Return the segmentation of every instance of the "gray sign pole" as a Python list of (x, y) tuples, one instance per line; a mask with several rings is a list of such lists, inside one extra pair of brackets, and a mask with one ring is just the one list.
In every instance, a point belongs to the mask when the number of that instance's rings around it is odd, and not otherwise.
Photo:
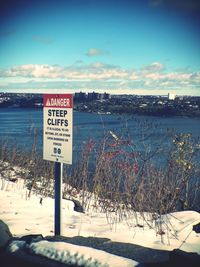
[(54, 232), (55, 236), (57, 235), (61, 235), (62, 231), (61, 232), (62, 220), (62, 179), (63, 167), (63, 163), (57, 162), (55, 162), (54, 175), (55, 179), (54, 183), (55, 181), (55, 215)]

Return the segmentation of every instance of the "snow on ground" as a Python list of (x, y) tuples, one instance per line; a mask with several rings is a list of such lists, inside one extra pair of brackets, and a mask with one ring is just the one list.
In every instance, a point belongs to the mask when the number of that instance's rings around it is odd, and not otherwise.
[[(77, 236), (108, 238), (114, 241), (135, 244), (150, 248), (166, 250), (172, 250), (176, 248), (190, 252), (196, 252), (200, 255), (200, 235), (191, 230), (194, 225), (200, 222), (200, 214), (193, 211), (189, 211), (177, 212), (163, 216), (163, 226), (167, 227), (164, 222), (168, 221), (167, 225), (171, 225), (171, 229), (165, 229), (165, 234), (161, 235), (156, 233), (155, 229), (150, 229), (147, 224), (142, 227), (138, 227), (136, 222), (129, 228), (126, 221), (118, 223), (112, 227), (107, 223), (106, 215), (102, 213), (79, 213), (74, 210), (74, 202), (67, 200), (63, 200), (62, 205), (63, 220), (62, 235), (70, 237)], [(28, 191), (23, 184), (23, 180), (19, 179), (16, 183), (5, 181), (2, 187), (2, 179), (0, 179), (0, 188), (4, 188), (0, 192), (0, 219), (4, 221), (9, 227), (14, 236), (21, 236), (31, 234), (41, 234), (45, 236), (54, 234), (54, 200), (47, 197), (43, 199), (42, 206), (40, 203), (40, 196), (32, 194), (30, 199), (27, 199)], [(85, 248), (81, 247), (81, 254)], [(126, 265), (129, 266), (135, 266), (133, 262), (132, 265)], [(125, 266), (124, 264), (120, 266)], [(110, 265), (114, 266), (118, 265)]]

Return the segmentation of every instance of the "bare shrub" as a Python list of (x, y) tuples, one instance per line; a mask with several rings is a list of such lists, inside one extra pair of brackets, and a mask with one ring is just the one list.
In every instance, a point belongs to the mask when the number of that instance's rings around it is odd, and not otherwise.
[[(168, 132), (167, 148), (166, 145), (166, 135), (152, 143), (150, 141), (155, 129), (152, 125), (146, 124), (142, 126), (140, 143), (134, 143), (127, 133), (125, 137), (114, 132), (110, 132), (106, 135), (101, 143), (96, 144), (94, 140), (89, 140), (85, 146), (79, 160), (79, 164), (76, 171), (67, 178), (72, 187), (77, 189), (74, 193), (74, 197), (81, 197), (81, 202), (85, 209), (91, 208), (106, 213), (108, 220), (111, 224), (125, 219), (130, 223), (129, 218), (134, 217), (136, 224), (141, 226), (141, 219), (151, 227), (157, 227), (157, 232), (161, 235), (164, 233), (163, 228), (162, 216), (173, 211), (189, 209), (197, 209), (196, 201), (200, 193), (198, 172), (199, 173), (198, 157), (200, 150), (200, 146), (198, 141), (193, 139), (191, 135), (185, 134), (176, 134)], [(94, 167), (92, 173), (89, 171), (90, 161), (92, 161)], [(139, 213), (140, 220), (137, 219)]]
[[(126, 220), (129, 226), (134, 226), (143, 227), (145, 223), (156, 230), (156, 232), (162, 236), (164, 233), (162, 216), (174, 211), (188, 209), (199, 209), (195, 205), (198, 201), (200, 190), (198, 157), (200, 152), (200, 145), (199, 140), (194, 140), (190, 134), (175, 134), (169, 131), (164, 133), (160, 125), (153, 125), (152, 123), (137, 121), (136, 129), (130, 134), (127, 122), (122, 129), (105, 131), (105, 135), (101, 142), (90, 139), (83, 146), (77, 162), (72, 168), (65, 166), (64, 177), (65, 184), (63, 194), (67, 198), (78, 199), (85, 210), (104, 212), (107, 216), (108, 222), (112, 225), (122, 220)], [(44, 161), (37, 151), (37, 133), (34, 129), (32, 149), (29, 153), (16, 147), (10, 147), (7, 142), (1, 143), (0, 155), (0, 159), (22, 167), (28, 169), (28, 173), (24, 175), (29, 191), (29, 197), (31, 196), (31, 192), (34, 191), (41, 195), (54, 197), (54, 170), (52, 162)], [(165, 228), (173, 228), (173, 226), (165, 223)]]

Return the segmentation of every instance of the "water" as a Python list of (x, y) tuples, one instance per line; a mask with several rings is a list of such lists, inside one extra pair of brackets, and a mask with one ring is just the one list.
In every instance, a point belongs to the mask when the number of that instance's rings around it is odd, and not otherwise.
[[(80, 158), (80, 154), (85, 143), (91, 139), (97, 144), (100, 144), (103, 137), (110, 138), (109, 143), (116, 143), (108, 132), (110, 131), (114, 132), (119, 137), (123, 136), (124, 140), (129, 139), (133, 141), (134, 147), (133, 151), (143, 151), (147, 150), (146, 143), (151, 151), (156, 151), (156, 146), (161, 146), (165, 148), (169, 147), (171, 132), (166, 129), (174, 130), (175, 133), (190, 133), (197, 139), (200, 135), (200, 118), (173, 117), (169, 118), (164, 118), (141, 116), (127, 116), (125, 115), (122, 117), (118, 115), (100, 115), (92, 113), (74, 112), (73, 117), (73, 164), (71, 168), (75, 168), (76, 164)], [(35, 128), (37, 131), (37, 150), (39, 155), (42, 156), (43, 143), (43, 109), (37, 109), (5, 108), (0, 108), (0, 140), (6, 140), (11, 145), (17, 145), (21, 148), (31, 151), (33, 140), (33, 134)], [(157, 166), (162, 166), (166, 161), (165, 154), (161, 153), (157, 153), (153, 163)], [(198, 177), (193, 177), (193, 183), (196, 185)], [(89, 169), (92, 170), (94, 163), (90, 161)], [(196, 200), (197, 208), (199, 201), (199, 195)], [(141, 140), (142, 135), (144, 139), (144, 144)], [(145, 139), (145, 133), (148, 137)], [(142, 125), (142, 127), (138, 127), (138, 125)], [(144, 135), (142, 134), (142, 130), (144, 131)]]
[[(111, 130), (120, 135), (123, 133), (137, 142), (140, 134), (140, 129), (135, 125), (148, 121), (159, 126), (151, 131), (153, 132), (150, 141), (151, 143), (152, 139), (157, 140), (168, 129), (173, 129), (177, 133), (190, 133), (195, 137), (200, 136), (200, 118), (173, 117), (167, 118), (140, 116), (133, 116), (135, 117), (127, 116), (120, 117), (117, 115), (101, 115), (93, 113), (74, 112), (73, 117), (73, 148), (74, 152), (80, 152), (82, 144), (92, 138), (95, 142), (99, 142), (103, 137), (107, 133)], [(0, 139), (7, 139), (11, 142), (25, 147), (25, 149), (31, 149), (33, 138), (33, 129), (36, 128), (37, 132), (37, 146), (39, 151), (42, 151), (42, 142), (43, 120), (43, 109), (32, 109), (10, 108), (0, 108)]]

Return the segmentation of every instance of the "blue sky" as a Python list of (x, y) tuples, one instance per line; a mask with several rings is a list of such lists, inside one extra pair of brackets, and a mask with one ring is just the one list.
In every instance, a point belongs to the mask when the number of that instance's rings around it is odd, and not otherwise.
[(5, 0), (0, 3), (0, 91), (37, 92), (47, 92), (57, 90), (62, 92), (93, 91), (116, 93), (143, 94), (166, 94), (170, 92), (180, 95), (200, 95), (200, 1), (190, 0), (108, 0), (26, 0)]

